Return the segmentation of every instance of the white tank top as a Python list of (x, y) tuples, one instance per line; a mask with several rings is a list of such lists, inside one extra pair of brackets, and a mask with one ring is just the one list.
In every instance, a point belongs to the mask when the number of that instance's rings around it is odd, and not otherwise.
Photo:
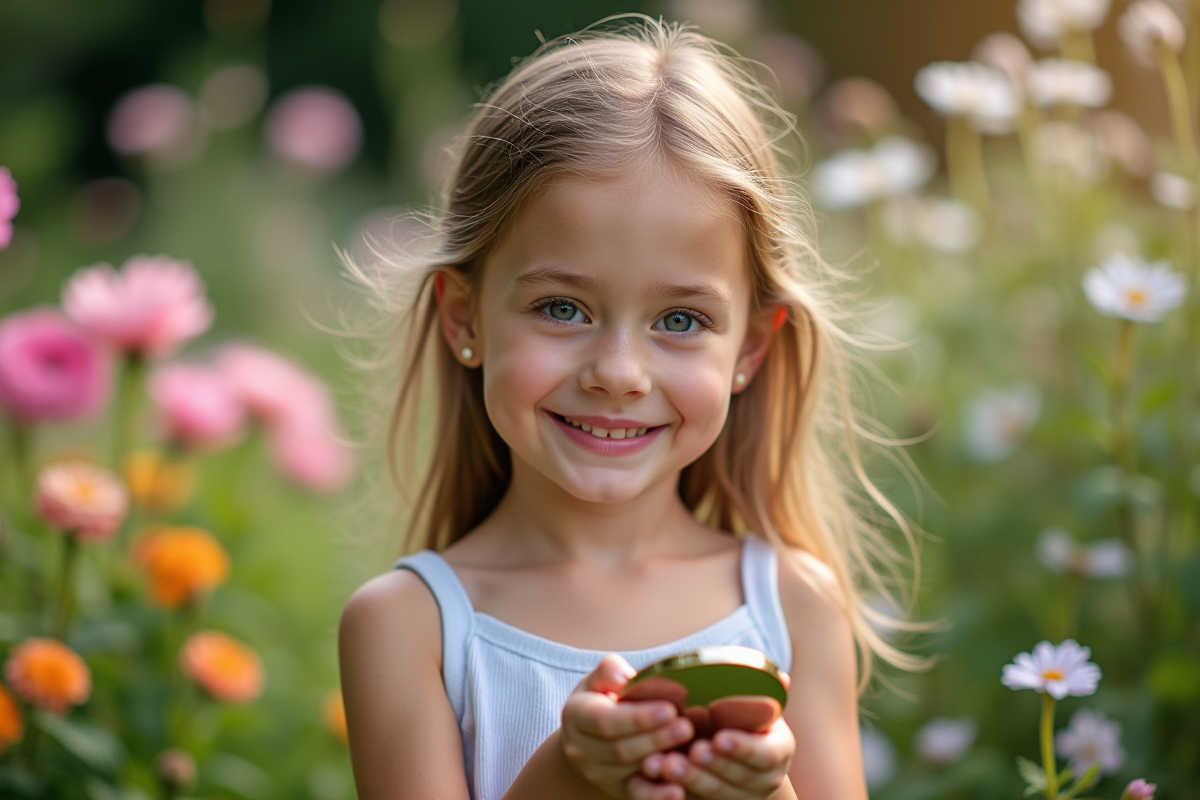
[[(394, 567), (412, 570), (426, 583), (439, 605), (442, 629), (444, 686), (460, 727), (467, 778), (473, 800), (499, 800), (539, 745), (560, 726), (562, 706), (573, 689), (599, 662), (607, 651), (576, 648), (538, 636), (474, 610), (467, 594), (453, 569), (439, 554), (427, 550), (399, 559)], [(620, 652), (636, 670), (670, 655), (707, 645), (736, 644), (760, 649), (784, 671), (791, 671), (792, 657), (790, 638), (779, 597), (777, 556), (772, 547), (757, 536), (747, 535), (742, 542), (741, 565), (743, 604), (731, 614), (701, 630), (677, 640), (651, 648)]]

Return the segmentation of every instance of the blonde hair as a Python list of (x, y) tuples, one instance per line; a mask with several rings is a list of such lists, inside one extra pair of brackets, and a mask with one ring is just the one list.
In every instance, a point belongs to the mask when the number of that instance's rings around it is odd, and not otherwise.
[[(433, 276), (440, 270), (455, 270), (477, 290), (484, 260), (515, 215), (556, 175), (619, 173), (654, 155), (730, 196), (741, 209), (752, 255), (753, 308), (784, 305), (789, 313), (753, 383), (732, 398), (726, 425), (709, 451), (682, 472), (678, 490), (684, 503), (707, 525), (736, 532), (757, 531), (786, 556), (794, 547), (812, 554), (833, 570), (860, 649), (860, 689), (869, 679), (873, 654), (906, 669), (920, 662), (894, 646), (871, 625), (889, 624), (888, 616), (871, 608), (867, 593), (890, 598), (901, 581), (900, 561), (878, 524), (881, 508), (904, 533), (913, 554), (914, 581), (920, 578), (913, 528), (869, 479), (860, 460), (858, 439), (891, 443), (868, 431), (850, 401), (848, 346), (858, 342), (842, 328), (848, 317), (835, 302), (844, 278), (823, 262), (816, 248), (808, 205), (780, 170), (781, 141), (795, 131), (794, 122), (732, 53), (693, 29), (638, 15), (622, 15), (544, 45), (491, 90), (474, 115), (458, 147), (454, 168), (420, 247), (372, 272), (349, 265), (394, 323), (384, 338), (393, 394), (386, 440), (392, 477), (403, 492), (425, 470), (411, 503), (404, 549), (445, 548), (475, 527), (496, 507), (511, 480), (510, 454), (485, 411), (480, 371), (461, 366), (440, 335)], [(431, 399), (424, 386), (430, 370), (435, 382)], [(427, 464), (418, 464), (417, 452), (429, 452)], [(422, 419), (432, 400), (433, 420)]]

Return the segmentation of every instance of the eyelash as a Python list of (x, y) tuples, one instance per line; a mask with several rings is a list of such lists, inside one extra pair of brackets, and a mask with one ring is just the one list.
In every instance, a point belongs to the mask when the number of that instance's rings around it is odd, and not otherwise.
[[(691, 331), (682, 332), (664, 331), (678, 337), (691, 337), (703, 333), (705, 329), (715, 328), (715, 324), (706, 314), (690, 309), (681, 307), (667, 310), (658, 320), (663, 319), (673, 314), (680, 313), (695, 319), (701, 327)], [(542, 312), (542, 316), (551, 322), (558, 325), (570, 325), (575, 323), (556, 319), (544, 311), (552, 305), (569, 305), (583, 313), (577, 302), (567, 297), (553, 296), (535, 301), (531, 306), (532, 310)]]

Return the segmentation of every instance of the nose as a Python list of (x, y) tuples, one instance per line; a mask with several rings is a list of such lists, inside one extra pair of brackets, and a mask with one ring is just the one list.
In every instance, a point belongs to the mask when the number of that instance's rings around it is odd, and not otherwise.
[(649, 355), (644, 349), (636, 333), (621, 327), (615, 327), (594, 339), (594, 352), (580, 375), (580, 384), (585, 391), (617, 398), (646, 395), (650, 392), (651, 384), (647, 362)]

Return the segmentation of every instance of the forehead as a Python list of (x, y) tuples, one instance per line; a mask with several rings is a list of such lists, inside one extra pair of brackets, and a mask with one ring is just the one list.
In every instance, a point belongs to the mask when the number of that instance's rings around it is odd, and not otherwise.
[(739, 208), (724, 192), (690, 179), (662, 164), (651, 164), (610, 177), (559, 176), (544, 188), (516, 218), (490, 259), (484, 275), (510, 284), (529, 267), (545, 267), (587, 274), (601, 282), (632, 288), (647, 284), (703, 282), (720, 285), (733, 299), (749, 294), (748, 246)]

